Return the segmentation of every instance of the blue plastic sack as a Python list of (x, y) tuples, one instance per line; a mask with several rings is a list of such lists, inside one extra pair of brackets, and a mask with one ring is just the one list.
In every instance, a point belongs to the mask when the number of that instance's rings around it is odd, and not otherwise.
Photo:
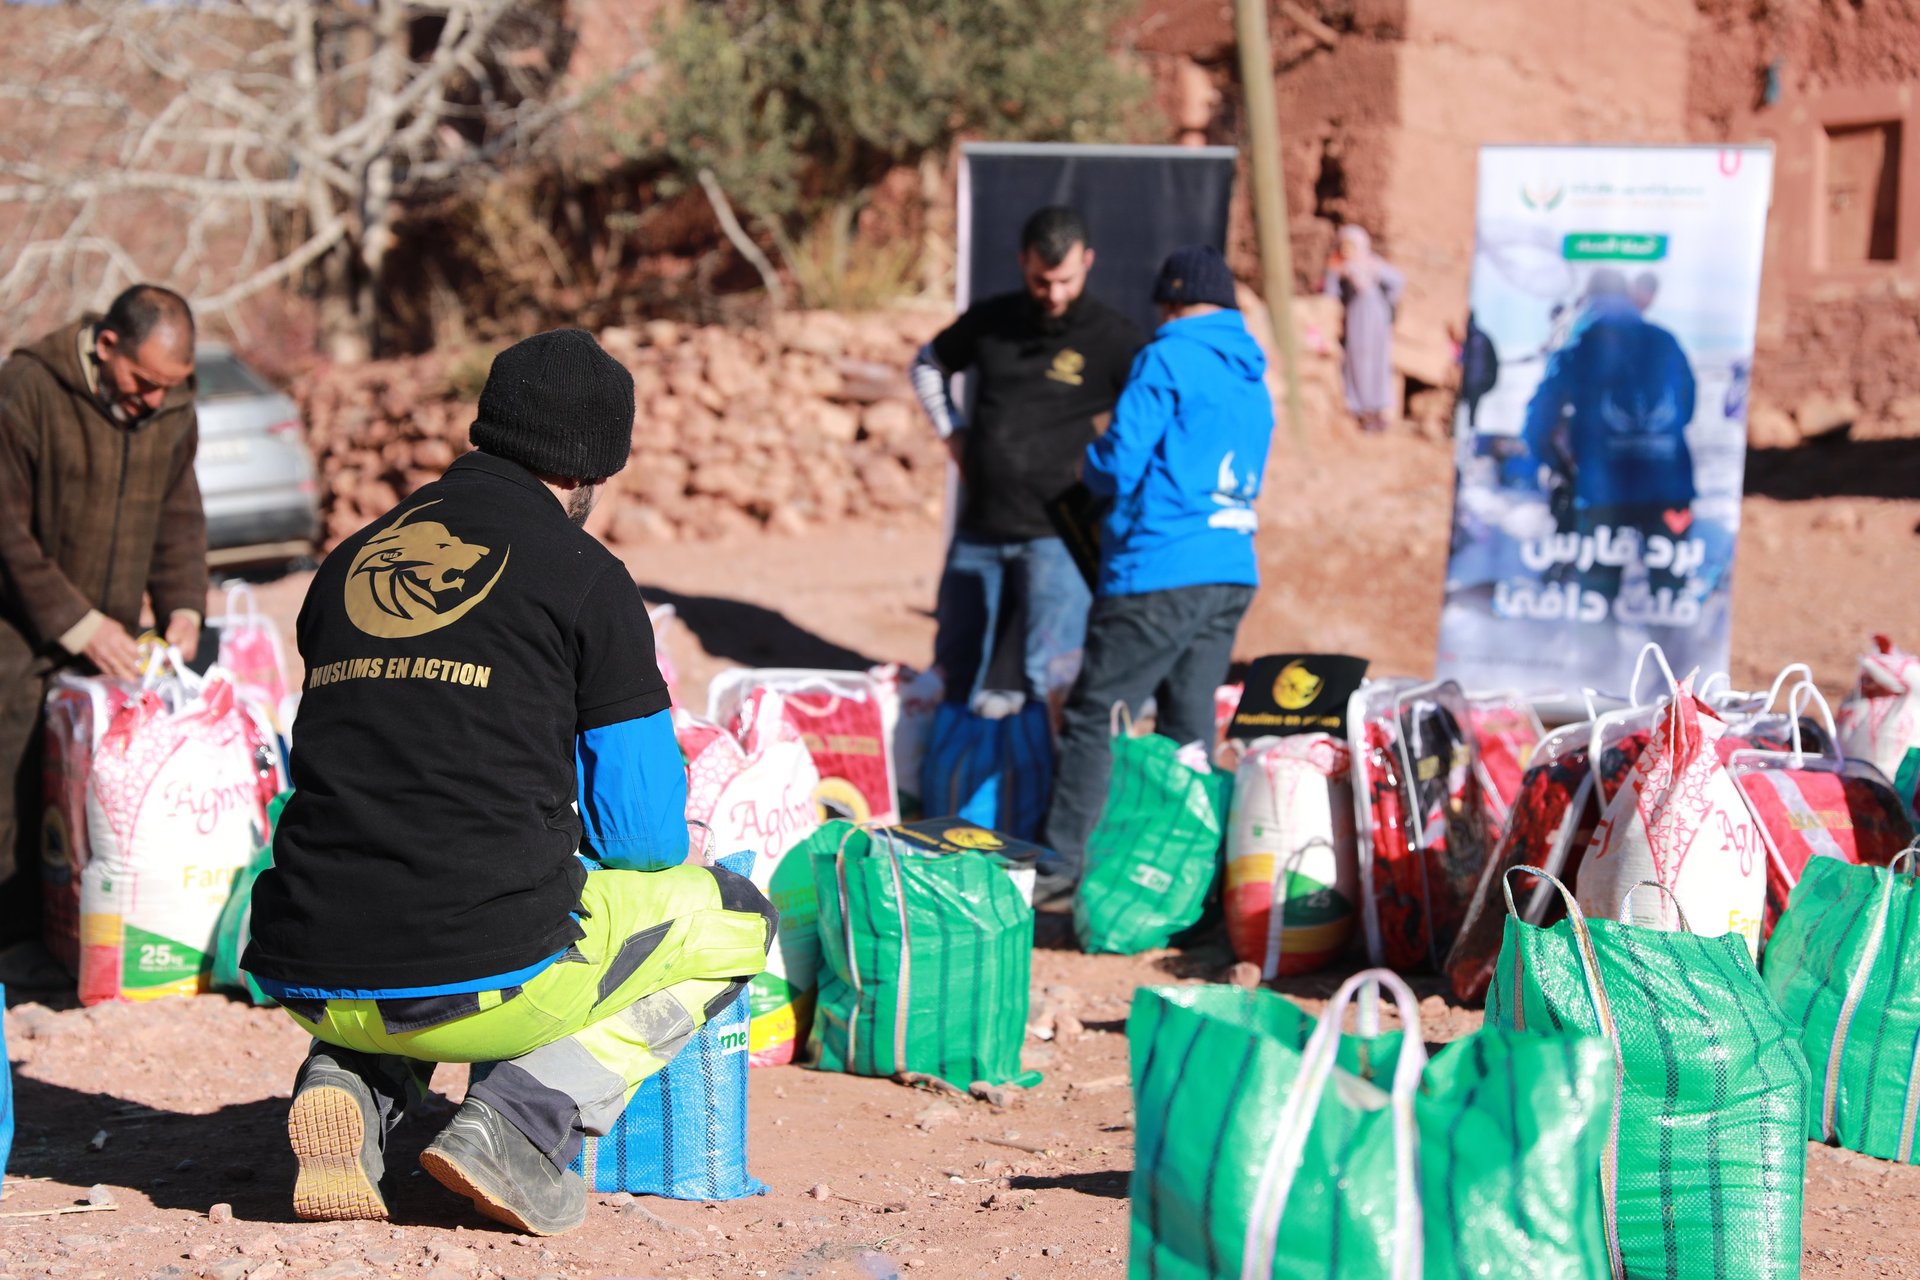
[[(668, 1065), (641, 1085), (619, 1120), (604, 1138), (589, 1137), (570, 1168), (586, 1177), (595, 1191), (653, 1195), (684, 1200), (731, 1200), (764, 1193), (768, 1188), (747, 1171), (747, 1140), (749, 1003), (744, 993), (695, 1033)], [(745, 877), (751, 874), (755, 854), (742, 852), (715, 859), (715, 864)]]
[[(0, 1021), (0, 1190), (4, 1190), (4, 1172), (9, 1159), (15, 1126), (13, 1105), (10, 1061), (6, 1052), (4, 1024)], [(0, 1009), (5, 1009), (5, 987), (0, 985)]]
[(980, 716), (962, 704), (944, 703), (938, 707), (922, 767), (920, 805), (927, 816), (956, 816), (983, 827), (1030, 842), (1039, 838), (1051, 793), (1055, 749), (1044, 703), (1030, 701), (1016, 714), (995, 720)]

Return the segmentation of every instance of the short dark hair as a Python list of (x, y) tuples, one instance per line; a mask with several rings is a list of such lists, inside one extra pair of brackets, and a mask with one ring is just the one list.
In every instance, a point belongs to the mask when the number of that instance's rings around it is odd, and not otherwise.
[(1032, 214), (1022, 228), (1020, 245), (1022, 253), (1033, 251), (1049, 268), (1059, 265), (1077, 244), (1084, 245), (1089, 241), (1085, 219), (1074, 209), (1063, 206), (1047, 206)]
[(130, 286), (115, 298), (101, 323), (102, 328), (115, 334), (131, 348), (137, 349), (161, 327), (173, 328), (183, 333), (190, 353), (195, 335), (195, 324), (189, 304), (181, 295), (162, 286), (143, 283)]

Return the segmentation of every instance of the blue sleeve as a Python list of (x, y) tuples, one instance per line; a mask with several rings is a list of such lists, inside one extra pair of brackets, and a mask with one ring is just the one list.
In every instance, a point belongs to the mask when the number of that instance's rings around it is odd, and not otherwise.
[(1570, 338), (1566, 344), (1550, 355), (1544, 377), (1528, 403), (1524, 420), (1523, 439), (1535, 461), (1557, 471), (1566, 470), (1566, 461), (1554, 451), (1553, 440), (1570, 396), (1572, 355), (1578, 339)]
[(584, 828), (582, 854), (612, 870), (653, 870), (686, 862), (689, 845), (686, 821), (687, 773), (675, 736), (670, 710), (586, 730), (575, 739), (579, 805)]
[(1088, 446), (1082, 477), (1088, 489), (1099, 496), (1115, 497), (1133, 492), (1142, 484), (1153, 454), (1177, 414), (1178, 400), (1162, 356), (1153, 349), (1161, 344), (1155, 342), (1137, 357), (1130, 377), (1117, 402), (1109, 429)]
[(1697, 383), (1685, 351), (1676, 338), (1667, 334), (1668, 358), (1675, 387), (1678, 412), (1678, 429), (1683, 431), (1693, 419), (1696, 407)]

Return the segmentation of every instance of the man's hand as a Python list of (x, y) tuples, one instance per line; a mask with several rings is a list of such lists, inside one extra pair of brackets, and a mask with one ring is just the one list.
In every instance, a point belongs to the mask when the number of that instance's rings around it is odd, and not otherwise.
[(131, 680), (138, 679), (140, 674), (139, 655), (136, 643), (123, 626), (109, 617), (102, 621), (83, 651), (84, 656), (104, 675), (113, 678)]
[(200, 636), (200, 622), (198, 617), (190, 612), (178, 611), (172, 615), (165, 633), (166, 642), (178, 649), (183, 663), (190, 664), (195, 660)]

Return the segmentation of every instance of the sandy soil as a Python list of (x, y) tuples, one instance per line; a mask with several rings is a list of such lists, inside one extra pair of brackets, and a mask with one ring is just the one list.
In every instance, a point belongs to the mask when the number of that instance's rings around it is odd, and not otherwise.
[[(20, 1122), (1, 1214), (77, 1206), (98, 1186), (115, 1210), (0, 1219), (0, 1277), (210, 1277), (217, 1280), (361, 1277), (809, 1277), (1118, 1275), (1124, 1270), (1131, 1131), (1124, 1024), (1130, 995), (1139, 985), (1218, 979), (1231, 959), (1218, 940), (1183, 953), (1092, 959), (1070, 950), (1057, 922), (1043, 922), (1034, 963), (1034, 1005), (1074, 1014), (1084, 1032), (1028, 1045), (1028, 1061), (1048, 1078), (1013, 1110), (947, 1102), (890, 1083), (783, 1068), (753, 1074), (752, 1168), (772, 1186), (768, 1196), (716, 1206), (600, 1197), (583, 1230), (553, 1242), (532, 1242), (493, 1228), (415, 1169), (414, 1157), (464, 1088), (460, 1069), (442, 1068), (436, 1098), (401, 1128), (389, 1157), (396, 1224), (315, 1225), (291, 1222), (283, 1109), (303, 1040), (284, 1017), (219, 999), (78, 1009), (62, 993), (10, 991), (6, 1027)], [(1377, 671), (1420, 673), (1430, 670), (1451, 480), (1444, 446), (1403, 437), (1318, 439), (1309, 458), (1277, 451), (1262, 542), (1266, 584), (1240, 639), (1243, 657), (1288, 648), (1342, 649), (1374, 656)], [(940, 534), (931, 524), (823, 528), (803, 537), (669, 546), (629, 556), (637, 580), (683, 618), (669, 639), (687, 705), (701, 707), (711, 673), (728, 664), (845, 666), (927, 658)], [(1868, 632), (1883, 629), (1920, 644), (1920, 596), (1910, 590), (1920, 489), (1915, 450), (1878, 451), (1864, 468), (1812, 447), (1754, 460), (1736, 591), (1735, 683), (1760, 684), (1787, 660), (1806, 659), (1835, 693), (1851, 680), (1852, 656)], [(1920, 1274), (1920, 1171), (1817, 1146), (1809, 1149), (1805, 1273), (1813, 1278)], [(1448, 1040), (1478, 1025), (1478, 1014), (1426, 1001), (1428, 1039)], [(306, 583), (302, 575), (262, 585), (263, 604), (289, 627)], [(1333, 974), (1289, 984), (1308, 1001), (1332, 990)]]

